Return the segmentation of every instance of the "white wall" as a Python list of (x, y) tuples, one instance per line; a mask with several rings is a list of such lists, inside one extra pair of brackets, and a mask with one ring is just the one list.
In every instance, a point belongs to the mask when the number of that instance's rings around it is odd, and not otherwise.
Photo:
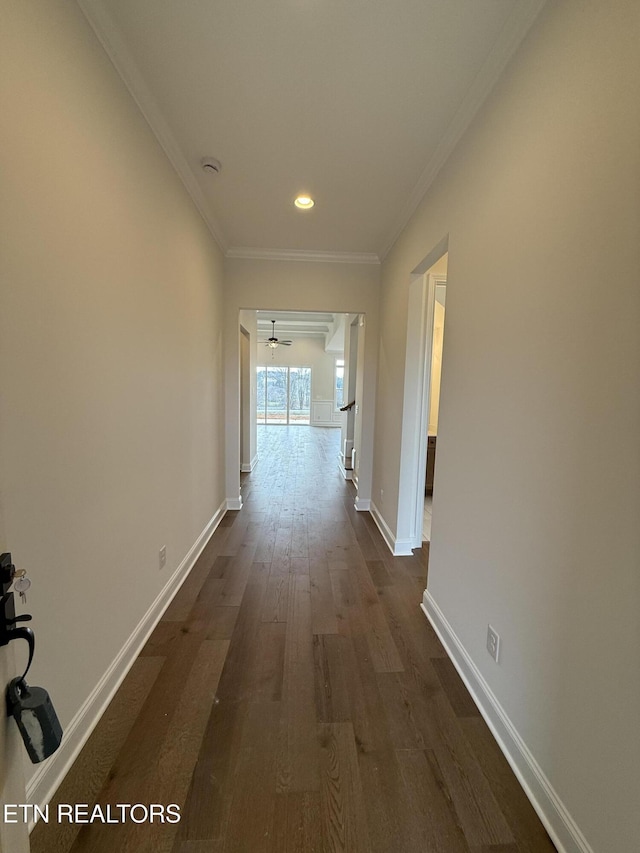
[[(513, 62), (384, 263), (373, 498), (384, 488), (386, 522), (394, 531), (396, 521), (408, 288), (411, 273), (448, 233), (449, 239), (447, 313), (428, 592), (595, 853), (636, 853), (640, 836), (640, 762), (638, 728), (640, 717), (640, 442), (640, 285), (640, 159), (640, 8), (635, 0), (549, 2)], [(502, 636), (502, 660), (496, 666), (484, 648), (489, 620)]]
[[(18, 564), (27, 568), (33, 584), (27, 599), (38, 644), (31, 680), (48, 688), (65, 729), (224, 500), (222, 405), (222, 257), (200, 217), (75, 3), (53, 0), (3, 4), (0, 55), (0, 157), (0, 384), (2, 391), (0, 458), (6, 540)], [(167, 565), (160, 571), (158, 549), (167, 546)]]
[(364, 424), (361, 458), (364, 462), (364, 473), (361, 478), (359, 495), (370, 496), (373, 444), (373, 425), (375, 413), (375, 403), (379, 298), (379, 266), (370, 264), (322, 263), (226, 258), (225, 263), (225, 381), (226, 423), (226, 484), (229, 507), (238, 506), (240, 482), (239, 414), (239, 363), (238, 320), (240, 309), (294, 310), (345, 313), (366, 313), (369, 331), (363, 359), (362, 406)]

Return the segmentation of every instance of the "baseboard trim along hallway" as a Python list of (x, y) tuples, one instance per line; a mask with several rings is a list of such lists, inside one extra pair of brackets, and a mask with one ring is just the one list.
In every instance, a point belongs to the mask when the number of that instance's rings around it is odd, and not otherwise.
[[(114, 804), (147, 803), (179, 810), (179, 821), (39, 821), (31, 833), (31, 853), (111, 853), (117, 851), (180, 853), (311, 853), (322, 850), (337, 853), (481, 853), (557, 853), (551, 840), (432, 627), (419, 608), (428, 572), (428, 547), (409, 556), (393, 557), (369, 512), (355, 511), (352, 488), (337, 469), (338, 431), (330, 428), (264, 425), (257, 430), (261, 461), (255, 472), (242, 476), (243, 509), (224, 517), (152, 634), (50, 803), (51, 814), (59, 814), (60, 804), (86, 803), (89, 814)], [(109, 679), (111, 687), (148, 630), (141, 628)], [(85, 718), (96, 715), (110, 692), (106, 686)]]
[(592, 849), (499, 702), (430, 593), (425, 590), (421, 607), (438, 636), (524, 790), (560, 853), (594, 853)]
[(255, 468), (258, 463), (258, 455), (257, 453), (249, 463), (245, 463), (241, 464), (241, 473), (251, 473)]
[(42, 808), (49, 802), (93, 731), (165, 611), (181, 587), (227, 511), (226, 499), (215, 513), (147, 611), (117, 656), (79, 710), (66, 728), (61, 746), (47, 762), (40, 765), (34, 776), (27, 785), (27, 801)]
[[(354, 507), (357, 511), (362, 512), (366, 512), (370, 511), (371, 502), (369, 499), (365, 499), (358, 496), (355, 497), (354, 503)], [(353, 482), (353, 476), (352, 479)]]
[(387, 545), (394, 556), (409, 556), (413, 553), (411, 540), (402, 540), (396, 539), (381, 513), (373, 502), (371, 502), (370, 512)]

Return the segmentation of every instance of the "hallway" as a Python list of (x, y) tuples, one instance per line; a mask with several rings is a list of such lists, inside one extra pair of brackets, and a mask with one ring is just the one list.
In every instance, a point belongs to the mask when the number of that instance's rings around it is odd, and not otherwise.
[(243, 510), (227, 514), (140, 655), (58, 792), (54, 803), (178, 803), (183, 811), (180, 824), (37, 825), (31, 839), (33, 853), (126, 853), (236, 853), (334, 851), (389, 853), (551, 853), (554, 848), (418, 605), (425, 585), (426, 554), (393, 559), (368, 513), (353, 511), (354, 488), (337, 473), (339, 430), (292, 426), (260, 426), (258, 467), (243, 479)]

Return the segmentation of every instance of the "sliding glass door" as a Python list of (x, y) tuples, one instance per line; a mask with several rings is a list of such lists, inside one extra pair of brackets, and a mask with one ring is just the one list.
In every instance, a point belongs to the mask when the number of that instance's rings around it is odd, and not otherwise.
[(289, 367), (289, 390), (288, 423), (310, 424), (310, 417), (311, 377), (311, 369), (306, 367)]
[(268, 424), (310, 424), (311, 369), (307, 367), (270, 366), (257, 366), (257, 423)]
[(257, 417), (258, 423), (276, 423), (287, 424), (288, 367), (274, 366), (265, 367), (257, 366)]

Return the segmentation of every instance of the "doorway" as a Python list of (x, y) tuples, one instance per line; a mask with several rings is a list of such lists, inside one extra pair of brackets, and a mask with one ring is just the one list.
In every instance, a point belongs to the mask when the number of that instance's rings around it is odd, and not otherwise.
[[(240, 474), (251, 473), (259, 463), (258, 435), (273, 425), (296, 430), (302, 425), (300, 432), (330, 427), (340, 440), (335, 465), (344, 477), (353, 481), (356, 493), (353, 505), (359, 510), (370, 510), (372, 444), (372, 408), (375, 389), (374, 359), (365, 342), (366, 314), (347, 312), (288, 311), (281, 309), (243, 309), (239, 311), (241, 334), (237, 350), (238, 362), (229, 361), (229, 374), (237, 375), (240, 381), (227, 383), (227, 411), (238, 412), (238, 420), (228, 424), (227, 484), (229, 508), (241, 508)], [(244, 359), (249, 368), (243, 388), (243, 353), (248, 342), (249, 350)], [(250, 429), (247, 463), (241, 455)], [(246, 418), (242, 404), (247, 401), (250, 416)], [(236, 473), (236, 457), (240, 471)], [(374, 341), (377, 327), (374, 322)]]
[(427, 435), (426, 472), (422, 534), (422, 541), (430, 542), (431, 536), (433, 493), (437, 445), (440, 392), (445, 315), (446, 291), (446, 278), (441, 274), (434, 276), (434, 297), (433, 324), (431, 336), (431, 351), (430, 368), (424, 380), (429, 383), (429, 389), (424, 391), (429, 400)]
[[(437, 490), (437, 470), (435, 455), (438, 444), (439, 412), (442, 348), (436, 353), (434, 365), (435, 316), (439, 315), (442, 322), (437, 334), (441, 342), (444, 338), (444, 301), (448, 267), (448, 246), (446, 238), (413, 272), (409, 286), (406, 357), (405, 362), (405, 388), (403, 409), (397, 532), (393, 550), (396, 555), (408, 554), (422, 546), (424, 529), (427, 540), (431, 541), (432, 495), (427, 495), (427, 468), (429, 463), (429, 491)], [(435, 415), (436, 419), (429, 430), (429, 419)], [(439, 301), (435, 300), (438, 289)]]

